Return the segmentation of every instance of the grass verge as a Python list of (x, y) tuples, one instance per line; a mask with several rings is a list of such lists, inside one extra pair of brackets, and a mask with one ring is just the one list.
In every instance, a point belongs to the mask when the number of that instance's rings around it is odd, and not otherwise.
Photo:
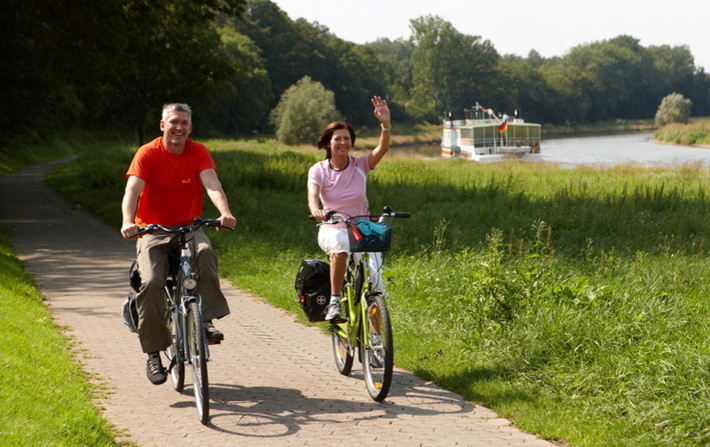
[(72, 341), (65, 338), (60, 329), (53, 323), (49, 310), (43, 305), (41, 296), (30, 277), (24, 271), (5, 237), (0, 234), (0, 269), (4, 272), (0, 281), (0, 298), (3, 304), (3, 310), (0, 314), (0, 332), (4, 341), (0, 372), (0, 401), (0, 443), (5, 446), (116, 446), (111, 428), (96, 410), (92, 401), (92, 390), (80, 366), (71, 354)]
[(683, 124), (677, 123), (669, 124), (656, 131), (654, 136), (657, 140), (669, 143), (683, 145), (699, 145), (710, 146), (710, 119), (694, 119), (688, 124)]

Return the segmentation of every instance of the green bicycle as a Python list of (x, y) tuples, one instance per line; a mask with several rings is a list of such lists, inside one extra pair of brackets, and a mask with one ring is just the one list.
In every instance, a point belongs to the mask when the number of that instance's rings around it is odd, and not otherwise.
[(337, 370), (344, 375), (349, 375), (352, 369), (356, 349), (362, 364), (368, 393), (373, 400), (380, 402), (386, 398), (392, 382), (394, 359), (394, 350), (392, 330), (382, 282), (382, 257), (381, 253), (389, 249), (391, 234), (391, 222), (393, 218), (409, 218), (412, 214), (404, 212), (392, 212), (391, 207), (385, 207), (382, 215), (348, 216), (333, 210), (327, 213), (326, 220), (318, 225), (326, 225), (344, 222), (347, 226), (350, 239), (351, 254), (349, 258), (341, 298), (342, 319), (331, 321), (328, 329), (332, 335), (332, 346)]

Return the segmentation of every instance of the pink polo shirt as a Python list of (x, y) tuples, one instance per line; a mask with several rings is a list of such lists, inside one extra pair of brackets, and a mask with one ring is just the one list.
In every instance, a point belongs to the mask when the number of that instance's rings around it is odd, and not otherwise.
[(349, 162), (346, 168), (339, 171), (331, 168), (328, 160), (320, 161), (311, 167), (308, 174), (308, 183), (312, 183), (320, 186), (320, 200), (325, 211), (335, 210), (351, 216), (369, 214), (369, 204), (367, 198), (367, 175), (370, 171), (369, 164), (369, 153), (361, 157), (349, 157)]

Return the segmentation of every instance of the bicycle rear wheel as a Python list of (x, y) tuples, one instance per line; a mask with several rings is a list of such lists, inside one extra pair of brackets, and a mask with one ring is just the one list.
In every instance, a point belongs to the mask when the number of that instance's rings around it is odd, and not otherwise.
[(171, 332), (172, 344), (167, 348), (166, 353), (169, 362), (169, 366), (171, 381), (175, 390), (179, 392), (183, 392), (185, 379), (184, 370), (184, 357), (182, 340), (178, 335), (179, 330), (177, 321), (175, 321), (175, 315), (174, 311), (168, 308), (166, 323)]
[(392, 380), (393, 368), (393, 343), (391, 326), (388, 311), (384, 297), (380, 294), (372, 294), (367, 297), (366, 304), (366, 317), (362, 327), (364, 337), (361, 349), (364, 373), (368, 392), (373, 400), (380, 402), (385, 399), (389, 391)]
[(202, 423), (206, 424), (209, 418), (209, 388), (207, 367), (206, 344), (204, 329), (200, 310), (197, 302), (189, 302), (187, 322), (187, 332), (189, 347), (190, 362), (192, 366), (193, 376), (193, 388), (198, 416)]

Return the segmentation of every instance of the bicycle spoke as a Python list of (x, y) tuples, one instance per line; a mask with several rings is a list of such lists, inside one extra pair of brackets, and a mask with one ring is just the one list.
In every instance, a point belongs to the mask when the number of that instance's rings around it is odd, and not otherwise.
[(363, 367), (368, 391), (373, 400), (380, 402), (386, 398), (391, 384), (393, 369), (393, 347), (391, 327), (387, 307), (383, 296), (379, 294), (372, 294), (367, 299), (366, 320), (363, 324), (363, 335), (366, 339), (362, 341), (365, 345), (363, 353)]
[(168, 356), (169, 364), (169, 369), (172, 383), (175, 390), (181, 392), (184, 388), (184, 358), (182, 352), (182, 339), (178, 335), (178, 324), (171, 315), (168, 322), (172, 336), (172, 343), (168, 348), (166, 352)]
[(201, 422), (205, 425), (209, 418), (209, 391), (205, 342), (205, 337), (202, 319), (197, 302), (192, 301), (189, 305), (188, 314), (188, 328), (189, 354), (193, 372), (193, 387), (198, 415)]
[(179, 322), (175, 321), (176, 315), (175, 309), (171, 308), (171, 302), (168, 296), (168, 292), (164, 291), (166, 298), (166, 320), (168, 328), (170, 329), (172, 342), (165, 352), (168, 358), (168, 366), (172, 384), (175, 390), (179, 392), (183, 392), (185, 379), (184, 372), (184, 366), (183, 343), (182, 338), (179, 334)]

